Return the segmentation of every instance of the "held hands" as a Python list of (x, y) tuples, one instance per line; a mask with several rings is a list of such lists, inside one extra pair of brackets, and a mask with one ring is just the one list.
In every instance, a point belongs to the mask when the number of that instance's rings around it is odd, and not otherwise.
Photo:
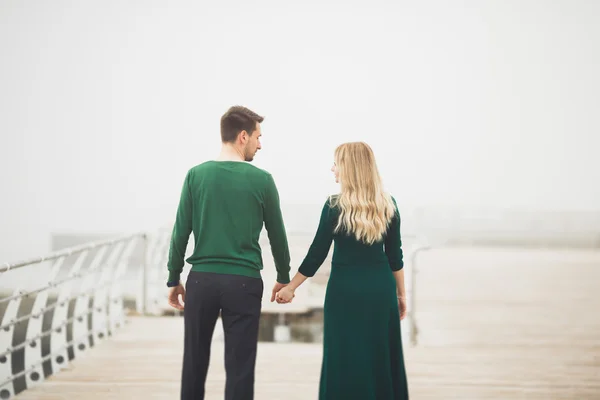
[[(185, 289), (181, 282), (178, 286), (169, 288), (168, 297), (168, 304), (178, 310), (182, 311), (184, 310), (185, 296)], [(178, 298), (181, 294), (181, 300)]]
[[(271, 302), (275, 301), (279, 304), (283, 304), (290, 303), (294, 296), (294, 291), (289, 288), (288, 284), (284, 284), (276, 282), (274, 286), (272, 291)], [(282, 297), (282, 295), (285, 296), (286, 297)]]
[(271, 302), (275, 301), (276, 297), (278, 292), (286, 286), (287, 286), (287, 284), (283, 284), (278, 282), (276, 282), (272, 290), (272, 295), (270, 300)]
[(284, 304), (291, 303), (293, 299), (295, 296), (295, 290), (291, 289), (288, 285), (278, 292), (276, 297), (277, 299), (277, 303), (282, 304)]
[(302, 284), (308, 277), (304, 275), (298, 271), (290, 282), (290, 283), (286, 285), (282, 285), (276, 292), (274, 288), (272, 301), (276, 298), (278, 304), (286, 304), (291, 303), (295, 295), (295, 290), (302, 285)]

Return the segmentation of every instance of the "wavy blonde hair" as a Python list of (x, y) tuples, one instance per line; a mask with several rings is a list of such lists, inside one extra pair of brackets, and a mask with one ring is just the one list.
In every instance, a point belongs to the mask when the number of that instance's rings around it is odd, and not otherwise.
[(390, 195), (384, 192), (381, 178), (376, 163), (374, 154), (370, 146), (363, 142), (352, 142), (342, 144), (335, 149), (334, 158), (337, 167), (341, 191), (339, 195), (332, 198), (331, 203), (332, 207), (338, 207), (340, 211), (339, 219), (334, 230), (336, 233), (342, 231), (355, 236), (357, 240), (370, 245), (382, 239), (395, 212), (395, 205)]

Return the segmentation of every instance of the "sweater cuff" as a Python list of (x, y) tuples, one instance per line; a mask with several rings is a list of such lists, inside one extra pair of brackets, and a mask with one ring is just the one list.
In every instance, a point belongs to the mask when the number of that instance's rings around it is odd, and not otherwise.
[(169, 271), (168, 278), (167, 282), (179, 282), (180, 280), (180, 272), (173, 271)]
[(282, 274), (278, 273), (277, 276), (277, 282), (283, 284), (289, 284), (290, 282), (290, 277), (289, 273), (285, 274), (281, 273)]

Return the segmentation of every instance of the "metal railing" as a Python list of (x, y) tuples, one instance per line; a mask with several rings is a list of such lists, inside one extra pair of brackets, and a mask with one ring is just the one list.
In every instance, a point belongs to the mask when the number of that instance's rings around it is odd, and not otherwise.
[(410, 261), (410, 279), (408, 287), (408, 310), (407, 314), (410, 331), (410, 342), (412, 346), (416, 346), (418, 343), (418, 338), (419, 328), (416, 317), (417, 309), (417, 303), (416, 299), (417, 291), (418, 262), (418, 256), (420, 253), (431, 249), (432, 247), (427, 244), (419, 244), (409, 252), (407, 257)]
[(158, 315), (162, 314), (167, 304), (167, 289), (166, 285), (167, 273), (166, 265), (168, 260), (169, 248), (171, 237), (171, 231), (164, 229), (146, 235), (146, 249), (145, 258), (143, 262), (144, 268), (137, 269), (137, 276), (135, 279), (138, 285), (138, 291), (136, 303), (138, 313), (144, 315)]
[[(48, 256), (0, 266), (0, 283), (12, 283), (12, 293), (0, 298), (0, 400), (9, 399), (18, 393), (41, 383), (49, 376), (67, 367), (70, 361), (84, 355), (86, 351), (111, 335), (125, 323), (126, 310), (124, 304), (126, 297), (132, 301), (131, 310), (143, 315), (158, 315), (163, 313), (166, 304), (165, 271), (171, 234), (167, 229), (152, 233), (141, 233), (115, 239), (97, 242), (56, 252)], [(418, 255), (432, 247), (416, 237), (410, 237), (412, 243), (406, 250), (407, 272), (408, 320), (411, 344), (416, 346), (419, 332), (416, 315), (417, 295)], [(20, 279), (10, 280), (9, 274), (24, 272)], [(43, 283), (30, 287), (30, 276)], [(20, 287), (14, 287), (17, 281)]]
[[(125, 321), (125, 311), (123, 302), (124, 282), (131, 266), (132, 253), (136, 251), (142, 257), (135, 273), (142, 282), (136, 303), (138, 310), (145, 314), (147, 303), (147, 268), (146, 257), (148, 243), (146, 234), (137, 234), (115, 239), (97, 242), (56, 252), (48, 256), (0, 266), (0, 282), (11, 285), (13, 293), (0, 299), (0, 309), (2, 317), (0, 324), (0, 399), (10, 399), (18, 393), (41, 383), (49, 376), (67, 367), (70, 361), (83, 355), (87, 350), (114, 333)], [(34, 288), (23, 288), (35, 281)]]

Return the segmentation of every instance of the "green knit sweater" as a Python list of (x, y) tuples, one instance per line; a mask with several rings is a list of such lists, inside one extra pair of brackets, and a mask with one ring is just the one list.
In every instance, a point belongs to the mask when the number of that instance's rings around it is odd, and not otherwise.
[(267, 231), (277, 272), (277, 281), (281, 283), (290, 283), (290, 257), (286, 233), (281, 212), (278, 192), (271, 174), (246, 162), (226, 161), (209, 161), (191, 168), (188, 172), (184, 181), (171, 239), (167, 269), (169, 270), (168, 282), (178, 282), (181, 274), (190, 233), (194, 233), (194, 251), (186, 261), (191, 264), (193, 271), (211, 272), (242, 275), (259, 278), (263, 263), (259, 239), (263, 224)]

